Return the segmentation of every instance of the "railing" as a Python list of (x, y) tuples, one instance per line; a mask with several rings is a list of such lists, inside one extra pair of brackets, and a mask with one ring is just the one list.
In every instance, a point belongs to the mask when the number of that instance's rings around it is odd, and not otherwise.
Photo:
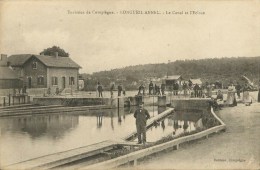
[(104, 167), (107, 169), (116, 167), (120, 165), (128, 163), (132, 161), (134, 162), (134, 165), (137, 165), (138, 158), (139, 159), (152, 154), (163, 151), (163, 150), (174, 147), (174, 148), (178, 149), (180, 144), (190, 141), (196, 140), (204, 137), (208, 138), (209, 135), (226, 129), (226, 125), (225, 124), (221, 119), (217, 117), (213, 110), (213, 108), (211, 108), (211, 112), (214, 117), (219, 121), (220, 125), (218, 126), (213, 127), (198, 133), (178, 138), (171, 141), (154, 146), (144, 149), (122, 156), (106, 161), (81, 168), (84, 169), (103, 169)]

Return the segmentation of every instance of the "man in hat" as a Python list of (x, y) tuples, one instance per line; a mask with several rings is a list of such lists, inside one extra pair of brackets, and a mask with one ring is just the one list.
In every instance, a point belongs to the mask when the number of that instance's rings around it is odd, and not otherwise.
[(145, 144), (146, 142), (146, 123), (147, 121), (150, 117), (149, 112), (145, 109), (143, 107), (143, 103), (144, 102), (140, 103), (139, 108), (135, 111), (134, 116), (136, 119), (136, 124), (138, 139), (138, 144), (142, 144), (141, 143)]

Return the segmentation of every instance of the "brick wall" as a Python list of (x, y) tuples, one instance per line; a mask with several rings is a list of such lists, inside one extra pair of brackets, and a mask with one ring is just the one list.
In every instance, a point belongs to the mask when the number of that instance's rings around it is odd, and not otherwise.
[[(40, 61), (37, 58), (33, 57), (30, 59), (24, 65), (24, 70), (23, 68), (24, 76), (24, 84), (28, 85), (27, 86), (28, 89), (29, 87), (29, 82), (28, 77), (31, 77), (31, 88), (46, 88), (47, 86), (47, 67)], [(37, 83), (39, 75), (43, 77), (43, 83), (44, 84), (40, 85)], [(37, 68), (35, 69), (34, 70), (32, 66), (33, 62), (37, 62)]]
[[(78, 69), (76, 68), (48, 68), (47, 73), (48, 71), (47, 86), (50, 87), (52, 89), (56, 89), (58, 87), (60, 89), (64, 89), (63, 85), (63, 81), (65, 77), (65, 88), (72, 88), (73, 90), (77, 90), (78, 86)], [(58, 85), (53, 85), (52, 82), (52, 77), (57, 77), (58, 81)], [(69, 84), (69, 77), (74, 77), (74, 84), (72, 85)]]

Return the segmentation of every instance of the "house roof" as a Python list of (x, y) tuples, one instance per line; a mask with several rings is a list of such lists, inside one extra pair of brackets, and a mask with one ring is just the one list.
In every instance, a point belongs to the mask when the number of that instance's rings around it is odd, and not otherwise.
[(81, 66), (80, 66), (71, 59), (72, 58), (66, 57), (57, 57), (59, 58), (52, 56), (39, 55), (27, 54), (19, 54), (17, 55), (12, 55), (8, 57), (8, 60), (11, 64), (11, 66), (21, 66), (27, 62), (30, 58), (34, 56), (35, 57), (41, 61), (42, 63), (48, 67), (57, 67), (74, 68), (81, 68)]
[(190, 80), (192, 84), (196, 84), (201, 85), (202, 83), (201, 79), (190, 79)]
[(167, 80), (177, 80), (181, 78), (181, 75), (173, 75), (171, 76), (167, 76), (169, 77), (165, 76), (164, 79)]
[(18, 76), (15, 71), (14, 71), (10, 68), (6, 66), (1, 66), (0, 69), (0, 79), (18, 79)]

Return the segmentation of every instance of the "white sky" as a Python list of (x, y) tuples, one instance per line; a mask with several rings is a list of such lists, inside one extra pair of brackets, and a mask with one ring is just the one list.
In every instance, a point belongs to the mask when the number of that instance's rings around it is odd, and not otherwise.
[[(0, 53), (11, 55), (14, 54), (38, 54), (44, 49), (55, 45), (59, 46), (69, 53), (71, 58), (83, 67), (80, 72), (89, 73), (132, 65), (152, 63), (166, 63), (168, 60), (173, 61), (183, 59), (195, 59), (219, 57), (256, 56), (260, 56), (260, 1), (187, 1), (183, 2), (175, 1), (118, 1), (114, 0), (106, 1), (72, 1), (67, 0), (53, 2), (47, 0), (43, 1), (0, 1)], [(130, 10), (132, 9), (137, 10), (182, 11), (204, 11), (206, 15), (92, 15), (69, 15), (67, 11), (82, 10), (80, 11), (105, 10), (111, 11)]]

